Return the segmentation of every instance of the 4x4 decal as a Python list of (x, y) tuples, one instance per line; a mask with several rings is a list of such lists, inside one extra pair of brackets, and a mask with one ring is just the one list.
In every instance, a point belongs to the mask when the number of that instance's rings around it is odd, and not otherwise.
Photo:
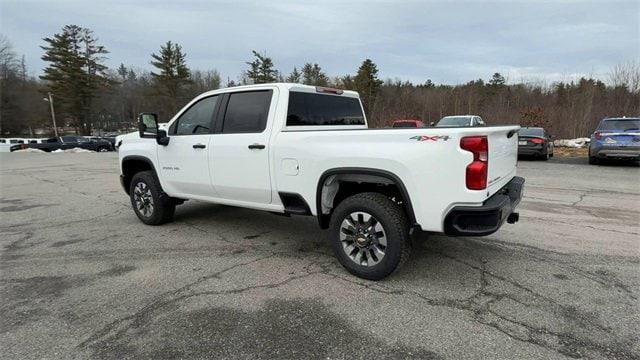
[(410, 140), (423, 141), (437, 141), (441, 140), (446, 141), (450, 139), (450, 137), (445, 135), (446, 136), (441, 136), (435, 135), (437, 136), (415, 136), (410, 138)]

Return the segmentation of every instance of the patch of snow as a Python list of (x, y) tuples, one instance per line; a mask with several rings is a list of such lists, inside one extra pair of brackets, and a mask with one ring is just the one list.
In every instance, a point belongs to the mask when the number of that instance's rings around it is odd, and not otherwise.
[(25, 148), (27, 149), (22, 149), (13, 151), (13, 153), (45, 153), (45, 151), (39, 149), (31, 148)]
[(575, 139), (559, 139), (554, 141), (554, 146), (559, 147), (581, 148), (586, 146), (590, 143), (590, 138), (577, 138)]
[(91, 153), (95, 151), (80, 148), (76, 147), (77, 148), (67, 149), (66, 150), (58, 149), (50, 152), (53, 153)]
[(64, 150), (64, 152), (69, 153), (91, 153), (95, 151), (80, 148), (76, 147), (77, 148), (68, 149)]

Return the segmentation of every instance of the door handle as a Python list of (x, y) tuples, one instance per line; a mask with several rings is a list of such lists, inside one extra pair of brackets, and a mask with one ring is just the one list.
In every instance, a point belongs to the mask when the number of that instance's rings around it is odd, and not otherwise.
[(255, 144), (248, 145), (248, 148), (251, 149), (264, 149), (265, 147), (265, 145), (261, 144), (253, 143)]
[(193, 147), (195, 149), (202, 149), (206, 148), (206, 145), (202, 144), (194, 144)]

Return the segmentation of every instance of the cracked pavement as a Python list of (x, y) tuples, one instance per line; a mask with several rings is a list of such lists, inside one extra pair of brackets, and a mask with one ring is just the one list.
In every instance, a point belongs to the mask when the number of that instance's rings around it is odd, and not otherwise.
[(482, 238), (452, 238), (436, 235), (415, 237), (413, 256), (399, 272), (378, 283), (351, 277), (333, 257), (325, 234), (311, 217), (281, 217), (262, 212), (190, 201), (178, 207), (174, 222), (156, 228), (139, 223), (117, 181), (117, 154), (25, 154), (0, 154), (0, 359), (91, 358), (117, 359), (136, 358), (297, 358), (544, 359), (580, 358), (599, 359), (640, 359), (640, 307), (640, 169), (626, 166), (591, 166), (575, 161), (520, 161), (519, 174), (527, 180), (519, 224), (505, 225), (498, 233)]

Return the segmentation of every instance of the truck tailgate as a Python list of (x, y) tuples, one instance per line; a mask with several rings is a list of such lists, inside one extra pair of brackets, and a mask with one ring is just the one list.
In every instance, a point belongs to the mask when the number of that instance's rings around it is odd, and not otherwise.
[(510, 175), (514, 174), (516, 169), (518, 148), (517, 143), (518, 140), (517, 131), (513, 127), (509, 128), (496, 129), (495, 131), (490, 131), (488, 135), (489, 153), (488, 152), (489, 166), (487, 180), (487, 184), (489, 188), (502, 184), (510, 179)]

